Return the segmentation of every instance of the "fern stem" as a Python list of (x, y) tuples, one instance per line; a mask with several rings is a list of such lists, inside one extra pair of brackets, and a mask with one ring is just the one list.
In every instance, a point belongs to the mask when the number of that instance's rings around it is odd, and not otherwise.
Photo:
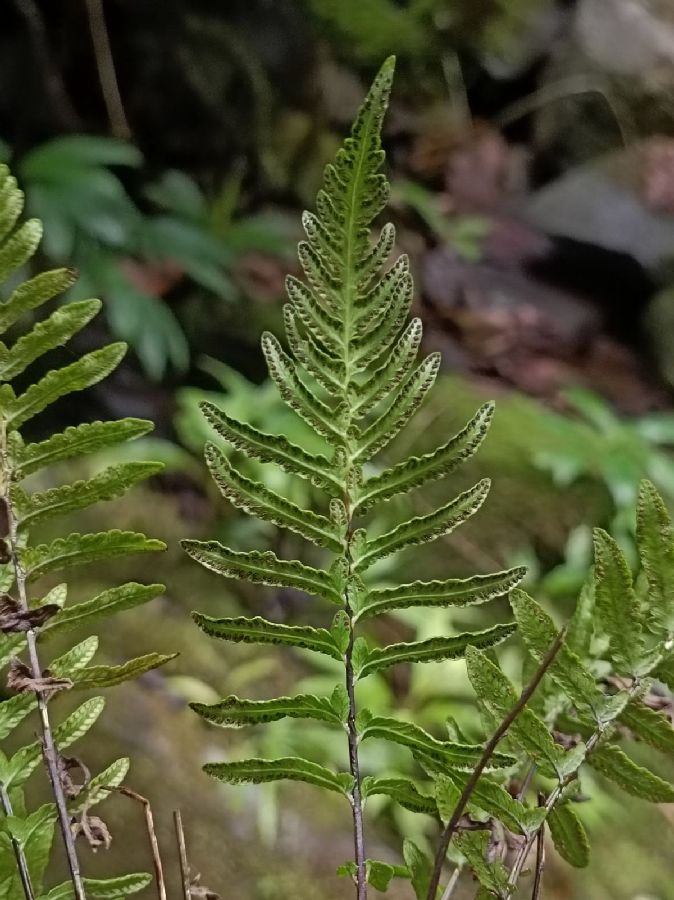
[[(48, 710), (47, 700), (42, 692), (35, 691), (41, 729), (45, 765), (51, 786), (74, 892), (74, 900), (87, 900), (85, 894), (74, 837), (70, 825), (71, 819), (61, 781), (58, 764), (59, 754), (54, 741)], [(17, 537), (17, 523), (11, 499), (10, 487), (13, 474), (7, 454), (5, 422), (3, 420), (1, 432), (1, 448), (4, 488), (4, 499), (7, 510), (9, 551), (14, 569), (19, 602), (24, 612), (29, 610), (25, 573), (20, 561)], [(37, 643), (35, 630), (31, 629), (26, 632), (26, 639), (30, 668), (34, 679), (42, 678), (42, 669), (37, 651)]]
[[(507, 893), (503, 896), (502, 900), (509, 900), (516, 888), (521, 872), (534, 844), (538, 839), (539, 834), (545, 823), (541, 827), (529, 835), (522, 844), (513, 863), (509, 876)], [(545, 803), (546, 818), (554, 808), (565, 790), (572, 782), (578, 778), (577, 770), (568, 775), (551, 791)], [(606, 722), (597, 727), (586, 743), (585, 760), (594, 751), (609, 727), (611, 722)], [(630, 699), (636, 695), (641, 686), (641, 679), (635, 679), (630, 689)]]
[(565, 639), (567, 628), (562, 628), (546, 654), (533, 677), (523, 690), (517, 702), (500, 724), (486, 745), (479, 761), (468, 780), (450, 819), (442, 834), (439, 846), (436, 854), (427, 896), (429, 900), (435, 900), (437, 893), (448, 848), (479, 779), (499, 743), (506, 734), (512, 724), (530, 700), (559, 651)]
[(348, 649), (345, 654), (346, 670), (346, 685), (349, 702), (349, 708), (347, 724), (348, 728), (348, 741), (350, 772), (353, 777), (352, 802), (354, 830), (354, 840), (355, 860), (357, 868), (356, 876), (357, 894), (357, 900), (366, 900), (367, 896), (363, 815), (361, 789), (361, 781), (358, 750), (358, 736), (356, 722), (355, 680), (352, 659), (354, 632), (352, 627)]
[[(29, 870), (26, 858), (22, 847), (15, 837), (11, 835), (11, 840), (24, 893), (26, 900), (35, 900), (35, 895), (33, 889)], [(11, 816), (14, 814), (10, 798), (4, 783), (0, 782), (0, 798), (5, 816)]]

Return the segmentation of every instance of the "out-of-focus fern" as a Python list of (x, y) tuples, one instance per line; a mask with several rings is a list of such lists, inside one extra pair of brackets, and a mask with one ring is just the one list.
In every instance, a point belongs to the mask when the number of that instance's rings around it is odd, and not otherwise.
[[(120, 759), (82, 785), (68, 771), (79, 764), (63, 756), (63, 751), (88, 732), (104, 708), (102, 697), (89, 698), (64, 719), (52, 725), (53, 698), (61, 692), (105, 688), (164, 664), (171, 657), (153, 653), (118, 666), (90, 666), (98, 641), (93, 635), (46, 664), (41, 649), (50, 636), (152, 600), (164, 586), (129, 583), (108, 589), (92, 599), (66, 606), (67, 587), (64, 583), (41, 595), (40, 578), (81, 564), (163, 549), (164, 544), (134, 532), (114, 530), (90, 534), (71, 534), (43, 543), (30, 542), (31, 532), (40, 522), (123, 495), (131, 486), (157, 472), (161, 465), (139, 462), (114, 465), (88, 479), (37, 491), (31, 476), (52, 465), (136, 438), (152, 430), (151, 422), (135, 419), (82, 424), (33, 443), (24, 441), (22, 427), (58, 399), (96, 384), (115, 368), (126, 351), (124, 344), (114, 344), (91, 352), (45, 374), (17, 392), (11, 383), (46, 353), (66, 343), (96, 315), (101, 305), (98, 300), (76, 301), (58, 307), (37, 322), (33, 313), (73, 285), (75, 272), (63, 268), (39, 274), (16, 286), (0, 306), (0, 332), (16, 337), (12, 344), (0, 343), (0, 663), (9, 666), (8, 686), (14, 694), (0, 705), (0, 741), (4, 742), (24, 719), (36, 714), (41, 737), (11, 754), (0, 752), (0, 899), (15, 900), (21, 896), (51, 900), (91, 897), (122, 898), (142, 889), (151, 879), (142, 873), (99, 882), (86, 879), (80, 873), (75, 837), (79, 831), (105, 844), (105, 834), (89, 810), (125, 779), (129, 760)], [(15, 227), (23, 206), (23, 196), (6, 167), (0, 167), (0, 284), (10, 278), (34, 255), (42, 233), (41, 223), (34, 219)], [(72, 880), (51, 889), (42, 884), (57, 823), (64, 843)], [(55, 801), (29, 813), (23, 794), (24, 783), (44, 761)]]
[[(202, 411), (220, 437), (243, 454), (305, 479), (327, 496), (324, 514), (299, 507), (259, 481), (244, 476), (216, 443), (207, 444), (206, 458), (217, 485), (228, 500), (245, 511), (298, 534), (328, 554), (324, 569), (276, 557), (272, 552), (236, 552), (217, 542), (184, 541), (185, 550), (197, 561), (224, 576), (301, 590), (339, 608), (329, 628), (279, 624), (259, 618), (215, 618), (195, 613), (197, 624), (208, 634), (223, 640), (280, 644), (323, 654), (343, 664), (343, 679), (327, 697), (306, 695), (259, 701), (228, 697), (215, 706), (194, 705), (206, 720), (225, 726), (252, 724), (288, 717), (318, 720), (345, 732), (348, 771), (336, 772), (305, 758), (255, 759), (209, 764), (205, 770), (226, 783), (301, 780), (345, 796), (352, 810), (356, 859), (342, 871), (353, 875), (358, 898), (365, 898), (367, 881), (376, 886), (408, 870), (365, 859), (362, 807), (366, 795), (385, 794), (403, 805), (428, 806), (411, 780), (360, 776), (359, 747), (363, 740), (387, 741), (428, 756), (457, 772), (469, 771), (481, 753), (480, 746), (458, 739), (440, 740), (414, 725), (357, 708), (357, 681), (395, 665), (461, 658), (469, 645), (492, 648), (514, 632), (511, 624), (495, 625), (483, 632), (438, 636), (418, 642), (372, 647), (361, 633), (361, 622), (385, 612), (407, 608), (468, 606), (506, 595), (525, 574), (521, 568), (463, 580), (417, 581), (385, 587), (377, 584), (375, 564), (393, 554), (450, 532), (480, 509), (490, 485), (484, 480), (434, 512), (401, 523), (382, 534), (370, 534), (362, 524), (364, 515), (378, 505), (446, 475), (477, 450), (490, 424), (492, 405), (483, 406), (459, 434), (423, 457), (414, 457), (373, 475), (369, 463), (406, 425), (433, 385), (440, 361), (436, 353), (415, 364), (422, 328), (418, 318), (406, 325), (413, 289), (407, 256), (388, 264), (396, 233), (386, 224), (372, 243), (369, 228), (388, 200), (380, 133), (394, 69), (391, 59), (380, 72), (334, 164), (327, 167), (315, 214), (306, 213), (303, 220), (307, 238), (298, 249), (306, 280), (288, 279), (289, 304), (285, 309), (286, 334), (292, 357), (269, 332), (261, 341), (269, 372), (284, 400), (322, 440), (322, 452), (304, 448), (240, 422), (206, 401)], [(499, 754), (492, 765), (506, 765), (511, 759)]]

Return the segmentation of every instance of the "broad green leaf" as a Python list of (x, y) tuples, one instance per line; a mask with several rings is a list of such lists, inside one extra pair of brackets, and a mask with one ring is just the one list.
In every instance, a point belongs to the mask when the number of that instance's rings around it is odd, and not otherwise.
[(259, 584), (291, 588), (322, 597), (330, 601), (341, 605), (342, 599), (330, 577), (326, 572), (309, 567), (296, 560), (280, 560), (270, 551), (235, 552), (215, 541), (205, 542), (186, 540), (180, 544), (188, 554), (207, 568), (226, 577), (243, 579)]
[(415, 582), (391, 588), (369, 591), (355, 619), (361, 619), (398, 609), (414, 607), (462, 607), (481, 604), (506, 594), (511, 590), (524, 578), (527, 570), (523, 567), (517, 567), (506, 571), (464, 579), (449, 579), (445, 581)]
[[(361, 741), (371, 738), (384, 740), (408, 747), (413, 752), (423, 754), (424, 757), (461, 771), (470, 772), (482, 756), (483, 748), (478, 745), (466, 745), (449, 741), (439, 741), (417, 725), (382, 716), (374, 716), (367, 723), (360, 736)], [(511, 763), (513, 759), (496, 753), (486, 771)]]
[(17, 495), (15, 504), (19, 518), (19, 527), (24, 528), (31, 527), (38, 522), (54, 516), (61, 515), (85, 508), (97, 502), (113, 500), (125, 494), (133, 485), (154, 475), (163, 469), (163, 463), (141, 462), (130, 462), (110, 467), (94, 477), (29, 495), (22, 492)]
[(312, 719), (327, 722), (341, 726), (342, 720), (335, 711), (329, 698), (306, 695), (298, 695), (291, 697), (283, 697), (266, 700), (245, 700), (232, 695), (215, 704), (191, 703), (190, 707), (207, 721), (220, 726), (237, 727), (275, 721), (285, 718)]
[(493, 647), (507, 639), (516, 630), (514, 623), (494, 626), (481, 632), (473, 632), (445, 638), (439, 637), (417, 642), (393, 644), (382, 648), (376, 648), (370, 651), (362, 667), (357, 674), (360, 679), (390, 666), (402, 663), (416, 663), (435, 662), (446, 659), (456, 659), (465, 656), (466, 648), (470, 645), (480, 648)]
[(434, 384), (440, 366), (440, 355), (434, 352), (422, 362), (418, 367), (402, 384), (388, 409), (360, 434), (356, 458), (365, 462), (370, 459), (393, 439), (407, 423), (417, 410)]
[(616, 745), (604, 743), (588, 756), (587, 761), (591, 767), (603, 775), (626, 792), (642, 799), (657, 803), (674, 803), (674, 786), (648, 770), (635, 763)]
[[(596, 719), (605, 701), (604, 695), (597, 687), (594, 678), (581, 661), (566, 645), (562, 645), (548, 670), (549, 674), (574, 703), (583, 707), (589, 707)], [(522, 590), (516, 589), (510, 594), (510, 600), (520, 632), (531, 655), (540, 664), (555, 641), (558, 633), (553, 621), (540, 605)]]
[[(539, 766), (545, 774), (562, 779), (566, 773), (564, 769), (565, 752), (554, 740), (546, 724), (529, 706), (525, 706), (511, 725), (508, 732), (509, 738)], [(467, 673), (476, 695), (498, 721), (502, 721), (510, 712), (518, 701), (518, 696), (509, 680), (487, 655), (471, 645), (466, 652)]]
[(652, 673), (652, 676), (666, 685), (674, 692), (674, 653), (671, 653), (659, 663)]
[(434, 797), (423, 794), (410, 779), (402, 778), (374, 778), (370, 776), (363, 780), (362, 786), (362, 794), (363, 798), (376, 795), (383, 795), (388, 797), (404, 808), (414, 812), (428, 814), (437, 817), (437, 809)]
[(42, 640), (67, 630), (91, 623), (101, 618), (132, 608), (150, 601), (164, 592), (165, 588), (163, 584), (156, 584), (146, 585), (130, 582), (120, 586), (108, 589), (91, 599), (65, 608), (55, 617), (49, 620), (41, 629), (40, 636)]
[(141, 436), (152, 430), (153, 424), (147, 420), (127, 418), (116, 421), (84, 423), (78, 426), (72, 426), (42, 442), (29, 444), (22, 447), (14, 455), (13, 461), (21, 478), (46, 466), (79, 456), (89, 454)]
[(637, 541), (640, 559), (648, 582), (649, 592), (648, 615), (669, 635), (674, 631), (674, 529), (668, 512), (660, 496), (652, 483), (645, 480), (641, 482), (637, 510)]
[(427, 900), (432, 872), (432, 864), (430, 860), (418, 847), (415, 843), (406, 838), (403, 845), (403, 853), (404, 859), (410, 874), (411, 881), (417, 900)]
[(578, 868), (583, 868), (588, 865), (590, 849), (588, 838), (583, 825), (570, 805), (568, 804), (558, 805), (551, 810), (546, 820), (556, 849), (562, 857), (571, 865)]
[(260, 483), (246, 477), (231, 466), (222, 452), (210, 442), (205, 449), (206, 461), (212, 476), (223, 496), (236, 506), (251, 514), (271, 522), (277, 526), (294, 531), (320, 547), (325, 547), (337, 553), (341, 552), (343, 544), (338, 527), (325, 517), (299, 507)]
[(235, 642), (270, 644), (281, 644), (311, 650), (342, 661), (342, 655), (328, 630), (309, 626), (291, 626), (270, 622), (260, 617), (248, 618), (244, 617), (232, 618), (214, 618), (198, 613), (193, 613), (194, 622), (209, 636)]
[(508, 896), (508, 874), (503, 863), (499, 861), (494, 863), (488, 861), (488, 855), (490, 836), (487, 831), (475, 831), (473, 832), (463, 832), (455, 838), (454, 843), (457, 848), (465, 857), (482, 887), (498, 896)]
[(385, 501), (399, 494), (446, 476), (476, 452), (486, 435), (493, 413), (493, 404), (485, 404), (462, 431), (442, 446), (424, 456), (410, 458), (366, 481), (358, 499), (357, 508), (367, 510), (377, 503)]
[(81, 565), (100, 560), (110, 559), (129, 554), (160, 551), (165, 549), (165, 544), (159, 540), (149, 539), (139, 533), (116, 530), (86, 534), (73, 533), (64, 538), (55, 539), (52, 543), (28, 548), (22, 552), (21, 559), (27, 578), (32, 580), (51, 572), (60, 571), (75, 565)]
[(98, 300), (86, 300), (66, 305), (58, 309), (48, 318), (37, 323), (29, 333), (23, 336), (8, 350), (4, 345), (0, 345), (0, 380), (10, 381), (20, 374), (34, 361), (50, 350), (63, 345), (75, 334), (81, 330), (100, 310), (102, 303)]
[(632, 585), (632, 576), (625, 557), (615, 539), (601, 529), (594, 530), (595, 578), (595, 604), (601, 625), (610, 640), (610, 659), (619, 673), (633, 674), (637, 667), (641, 655), (643, 642), (639, 602)]
[(88, 667), (78, 672), (73, 680), (75, 688), (84, 690), (93, 689), (102, 689), (118, 685), (126, 681), (133, 679), (162, 666), (174, 659), (178, 654), (172, 654), (168, 655), (156, 653), (150, 653), (131, 660), (123, 664), (110, 666), (102, 665)]
[(428, 515), (416, 517), (376, 538), (366, 542), (363, 551), (356, 560), (355, 571), (363, 572), (375, 562), (407, 547), (427, 542), (451, 532), (477, 512), (488, 494), (490, 482), (485, 479), (438, 510)]
[(17, 287), (6, 302), (0, 304), (0, 333), (4, 333), (13, 324), (26, 312), (33, 310), (54, 297), (68, 290), (75, 283), (77, 276), (76, 270), (62, 268), (37, 274)]
[(352, 777), (346, 773), (337, 774), (316, 763), (297, 757), (274, 759), (249, 759), (226, 763), (209, 763), (204, 766), (204, 771), (219, 780), (230, 784), (249, 783), (261, 783), (280, 780), (292, 780), (305, 782), (328, 790), (347, 795), (352, 785)]
[(73, 363), (63, 368), (51, 371), (39, 381), (29, 386), (23, 394), (15, 398), (3, 411), (9, 427), (16, 429), (63, 396), (92, 386), (100, 381), (116, 368), (126, 352), (126, 344), (116, 343), (84, 355)]
[(340, 491), (340, 483), (331, 472), (331, 464), (327, 458), (310, 454), (280, 435), (270, 435), (259, 431), (250, 425), (237, 421), (209, 402), (201, 402), (200, 408), (205, 417), (218, 434), (235, 448), (251, 457), (266, 463), (275, 463), (288, 473), (298, 475), (308, 480), (317, 487), (332, 490)]

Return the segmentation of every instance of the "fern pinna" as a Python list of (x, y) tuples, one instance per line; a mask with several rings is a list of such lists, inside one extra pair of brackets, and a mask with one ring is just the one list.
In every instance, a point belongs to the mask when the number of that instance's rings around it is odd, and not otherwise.
[(460, 433), (436, 450), (374, 474), (373, 457), (403, 429), (432, 387), (440, 361), (437, 353), (414, 365), (423, 332), (419, 318), (406, 323), (414, 289), (406, 255), (387, 265), (395, 240), (394, 228), (388, 223), (372, 243), (369, 228), (388, 200), (388, 184), (380, 169), (384, 160), (380, 134), (394, 70), (392, 58), (383, 65), (334, 164), (327, 166), (315, 213), (305, 213), (303, 220), (307, 240), (298, 246), (305, 282), (289, 276), (287, 286), (290, 303), (283, 309), (290, 356), (272, 334), (263, 334), (262, 346), (269, 372), (285, 402), (325, 440), (326, 455), (314, 455), (280, 437), (266, 434), (235, 420), (206, 401), (202, 411), (219, 436), (241, 453), (309, 480), (327, 495), (327, 515), (301, 508), (236, 469), (216, 443), (206, 446), (206, 461), (221, 492), (233, 504), (280, 527), (290, 529), (331, 554), (324, 570), (278, 558), (271, 552), (236, 552), (216, 542), (184, 541), (183, 546), (195, 560), (224, 576), (301, 590), (339, 607), (329, 628), (281, 625), (259, 618), (214, 618), (195, 613), (196, 622), (207, 634), (227, 640), (292, 645), (333, 657), (344, 664), (344, 679), (329, 697), (301, 696), (252, 701), (230, 696), (215, 705), (194, 704), (194, 709), (210, 722), (230, 727), (290, 717), (316, 719), (346, 731), (349, 771), (337, 773), (305, 758), (255, 759), (206, 765), (208, 773), (231, 784), (289, 779), (304, 781), (344, 795), (352, 807), (355, 855), (352, 871), (359, 900), (365, 899), (368, 879), (380, 882), (395, 870), (366, 858), (362, 806), (367, 794), (386, 793), (405, 805), (419, 801), (413, 782), (361, 777), (358, 745), (367, 738), (391, 741), (426, 754), (462, 772), (472, 768), (482, 748), (460, 741), (438, 740), (417, 726), (357, 709), (356, 684), (364, 677), (398, 664), (461, 658), (467, 647), (492, 648), (513, 633), (514, 624), (497, 625), (482, 632), (374, 647), (359, 633), (362, 621), (392, 610), (423, 606), (448, 607), (481, 603), (508, 593), (525, 574), (520, 568), (465, 580), (419, 581), (379, 589), (367, 576), (374, 563), (402, 550), (451, 532), (480, 508), (490, 485), (483, 481), (432, 513), (412, 519), (383, 534), (370, 535), (359, 521), (373, 507), (445, 475), (476, 451), (486, 432), (493, 409), (484, 406)]
[[(12, 696), (0, 703), (0, 740), (5, 740), (25, 718), (36, 712), (41, 737), (10, 755), (0, 752), (0, 900), (63, 900), (88, 897), (123, 898), (142, 889), (151, 878), (139, 873), (101, 881), (81, 876), (76, 837), (81, 834), (94, 846), (107, 844), (109, 837), (102, 821), (89, 812), (125, 779), (129, 760), (118, 759), (92, 778), (78, 762), (61, 754), (92, 727), (105, 705), (102, 697), (89, 698), (55, 725), (51, 714), (63, 692), (107, 688), (162, 664), (172, 657), (152, 653), (117, 666), (89, 665), (97, 649), (97, 638), (92, 635), (45, 665), (41, 645), (55, 635), (149, 601), (163, 591), (163, 585), (127, 583), (67, 607), (67, 585), (60, 584), (33, 600), (33, 588), (43, 577), (80, 564), (164, 549), (164, 544), (138, 533), (116, 530), (87, 534), (72, 533), (45, 543), (30, 544), (30, 532), (47, 520), (123, 495), (133, 485), (158, 471), (160, 464), (133, 462), (112, 466), (87, 479), (49, 489), (41, 470), (138, 437), (152, 429), (152, 423), (136, 419), (81, 424), (34, 443), (23, 441), (22, 427), (60, 398), (98, 383), (117, 366), (125, 352), (124, 344), (112, 344), (38, 377), (19, 392), (10, 383), (48, 352), (66, 343), (96, 315), (101, 305), (98, 300), (73, 301), (54, 309), (47, 317), (35, 322), (33, 312), (72, 286), (76, 274), (64, 269), (41, 273), (17, 285), (17, 275), (34, 254), (41, 237), (41, 222), (32, 219), (15, 228), (24, 198), (6, 167), (0, 167), (0, 284), (11, 278), (14, 285), (0, 304), (0, 332), (15, 331), (28, 316), (31, 326), (10, 345), (0, 342), (0, 627), (0, 664), (10, 666), (7, 684)], [(65, 847), (71, 880), (48, 890), (42, 883), (57, 822)], [(32, 812), (27, 811), (22, 786), (43, 761), (55, 800)]]

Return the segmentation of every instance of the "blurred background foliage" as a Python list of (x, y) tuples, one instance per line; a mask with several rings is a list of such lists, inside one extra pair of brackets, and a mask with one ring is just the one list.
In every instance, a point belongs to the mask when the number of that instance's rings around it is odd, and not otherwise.
[[(330, 874), (350, 853), (349, 822), (302, 787), (215, 788), (198, 770), (203, 761), (228, 754), (283, 755), (310, 746), (316, 757), (340, 763), (342, 752), (313, 728), (280, 722), (262, 732), (224, 733), (204, 728), (185, 704), (236, 692), (258, 698), (295, 689), (320, 691), (334, 676), (307, 659), (244, 646), (216, 647), (189, 624), (189, 610), (265, 615), (283, 621), (320, 621), (325, 612), (289, 591), (223, 585), (181, 557), (177, 537), (216, 535), (235, 547), (269, 547), (288, 558), (307, 551), (293, 538), (238, 514), (215, 495), (199, 455), (208, 433), (196, 405), (206, 395), (235, 417), (303, 443), (311, 438), (264, 378), (258, 335), (280, 323), (284, 276), (294, 270), (300, 210), (313, 202), (324, 164), (334, 152), (376, 66), (391, 51), (399, 56), (399, 73), (386, 135), (393, 186), (390, 214), (413, 264), (428, 349), (443, 350), (445, 371), (412, 429), (402, 435), (382, 463), (445, 441), (488, 397), (498, 400), (494, 425), (481, 453), (453, 478), (452, 494), (487, 474), (495, 483), (484, 511), (454, 536), (394, 561), (397, 575), (465, 575), (525, 561), (530, 586), (562, 620), (570, 615), (590, 561), (590, 527), (601, 524), (631, 551), (636, 481), (647, 474), (674, 506), (674, 13), (670, 0), (236, 0), (223, 4), (193, 0), (5, 0), (0, 31), (0, 156), (13, 166), (26, 192), (29, 211), (46, 222), (39, 266), (66, 265), (79, 269), (78, 295), (102, 297), (106, 320), (90, 329), (78, 349), (101, 343), (106, 331), (129, 342), (132, 351), (118, 374), (86, 398), (57, 408), (60, 424), (110, 415), (145, 415), (157, 423), (157, 437), (131, 445), (127, 452), (164, 459), (168, 467), (150, 488), (109, 506), (110, 526), (145, 529), (171, 543), (160, 574), (170, 587), (151, 611), (130, 612), (103, 639), (110, 661), (150, 649), (182, 651), (178, 662), (117, 694), (103, 728), (84, 751), (100, 764), (128, 751), (134, 759), (130, 785), (152, 799), (166, 858), (175, 859), (169, 811), (181, 805), (195, 866), (214, 891), (251, 900), (344, 896), (345, 885)], [(596, 851), (590, 869), (577, 873), (556, 860), (547, 877), (546, 898), (674, 900), (671, 845), (674, 808), (653, 813), (597, 784), (584, 815)], [(445, 663), (368, 679), (363, 700), (381, 712), (397, 706), (439, 735), (450, 715), (476, 736), (480, 728), (462, 666)], [(485, 627), (504, 610), (401, 612), (377, 623), (373, 639), (414, 639), (444, 630)], [(114, 869), (116, 853), (129, 865), (147, 866), (141, 815), (114, 799), (108, 817), (115, 841), (110, 853), (89, 863), (102, 871)], [(420, 819), (373, 800), (369, 808), (376, 830), (370, 855), (392, 860), (392, 836), (402, 829), (421, 843), (433, 837)], [(256, 474), (299, 503), (310, 504), (312, 488), (261, 465)], [(432, 486), (406, 502), (419, 514), (438, 502)], [(107, 573), (98, 571), (78, 583), (82, 597), (99, 590)], [(394, 773), (408, 765), (392, 748), (385, 764)], [(122, 576), (155, 579), (136, 562)], [(391, 512), (382, 511), (372, 527), (385, 529)]]

